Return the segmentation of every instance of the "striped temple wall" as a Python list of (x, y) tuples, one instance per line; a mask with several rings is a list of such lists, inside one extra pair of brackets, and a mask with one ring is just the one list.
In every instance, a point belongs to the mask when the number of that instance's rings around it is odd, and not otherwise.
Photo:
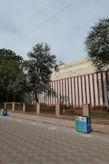
[(83, 103), (84, 104), (91, 104), (92, 106), (109, 105), (109, 93), (107, 90), (107, 86), (109, 86), (109, 71), (103, 71), (105, 72), (87, 74), (85, 75), (77, 76), (63, 79), (55, 80), (50, 83), (51, 87), (55, 91), (57, 96), (55, 97), (52, 96), (44, 98), (44, 94), (43, 93), (40, 97), (40, 102), (42, 103), (46, 103), (49, 105), (60, 103), (61, 100), (62, 102), (62, 97), (64, 97), (63, 102), (63, 103), (67, 105), (71, 105), (75, 107), (81, 107)]

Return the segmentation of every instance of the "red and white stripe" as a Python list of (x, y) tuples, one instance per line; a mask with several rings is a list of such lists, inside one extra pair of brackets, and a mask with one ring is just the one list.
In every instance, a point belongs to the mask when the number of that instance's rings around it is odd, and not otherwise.
[[(50, 85), (56, 93), (57, 96), (55, 97), (51, 96), (47, 98), (47, 102), (49, 105), (59, 103), (62, 101), (62, 96), (64, 96), (64, 102), (65, 104), (74, 106), (78, 107), (82, 106), (83, 103), (87, 104), (96, 105), (96, 106), (101, 105), (109, 105), (109, 92), (107, 92), (107, 85), (109, 85), (109, 72), (102, 72), (98, 73), (94, 73), (86, 75), (79, 76), (68, 78), (52, 81)], [(42, 94), (40, 100), (42, 102), (46, 102), (44, 99), (44, 94)]]

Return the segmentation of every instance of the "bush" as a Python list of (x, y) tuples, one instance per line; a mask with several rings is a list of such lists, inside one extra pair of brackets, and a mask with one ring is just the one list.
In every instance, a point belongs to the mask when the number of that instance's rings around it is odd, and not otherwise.
[(97, 111), (108, 112), (109, 110), (107, 106), (94, 106), (92, 109), (92, 110)]

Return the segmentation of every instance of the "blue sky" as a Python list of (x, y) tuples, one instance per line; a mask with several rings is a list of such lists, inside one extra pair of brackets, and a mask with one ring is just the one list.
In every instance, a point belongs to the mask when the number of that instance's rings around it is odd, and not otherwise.
[(58, 61), (60, 60), (66, 63), (75, 60), (82, 58), (87, 56), (87, 53), (85, 49), (85, 44), (84, 44), (86, 36), (87, 36), (91, 29), (91, 26), (94, 26), (96, 22), (100, 19), (105, 18), (109, 16), (109, 0), (0, 0), (0, 48), (6, 48), (12, 50), (21, 56), (25, 59), (27, 59), (27, 53), (32, 50), (32, 47), (39, 42), (46, 42), (51, 48), (51, 52), (56, 55)]

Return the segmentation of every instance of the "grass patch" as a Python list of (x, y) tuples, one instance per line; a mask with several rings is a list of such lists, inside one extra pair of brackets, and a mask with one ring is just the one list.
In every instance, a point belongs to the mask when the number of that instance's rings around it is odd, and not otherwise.
[(92, 116), (97, 117), (109, 118), (109, 112), (96, 111), (91, 111), (91, 116), (94, 117)]

